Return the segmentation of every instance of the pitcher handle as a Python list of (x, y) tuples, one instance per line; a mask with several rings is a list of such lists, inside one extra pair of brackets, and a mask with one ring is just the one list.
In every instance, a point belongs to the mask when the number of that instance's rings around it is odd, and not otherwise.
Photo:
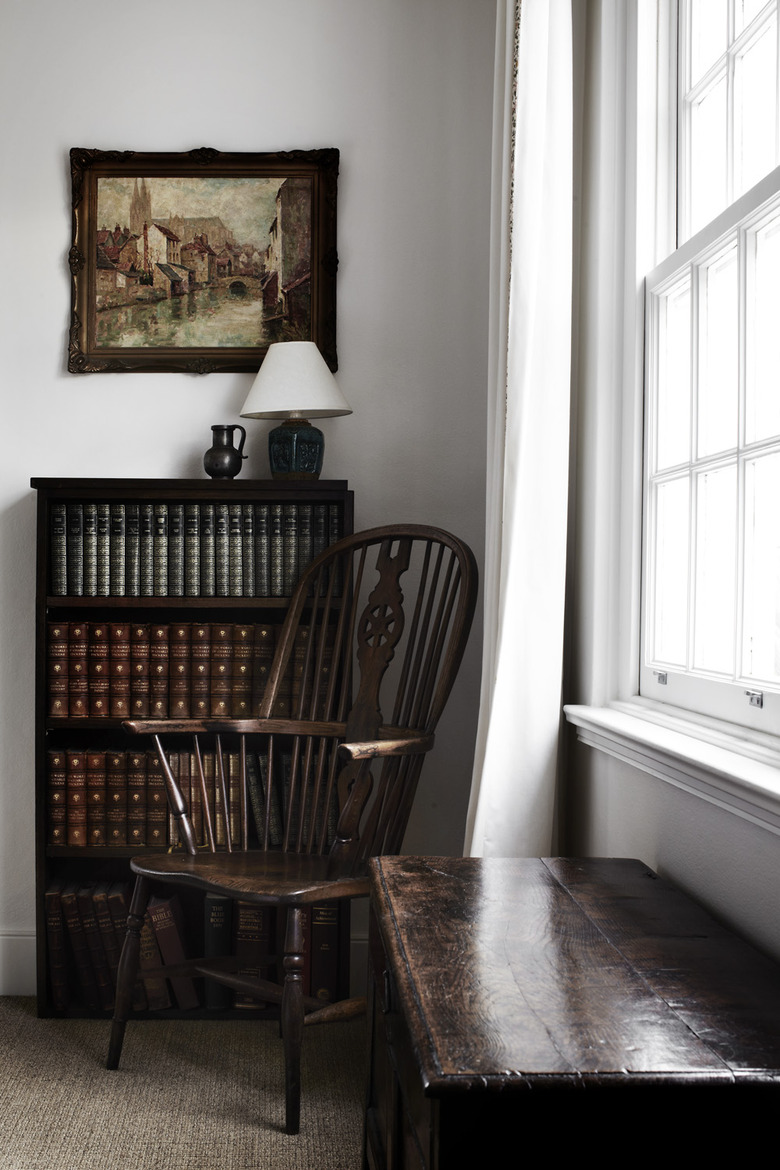
[(233, 430), (237, 430), (241, 432), (241, 439), (236, 451), (242, 459), (247, 459), (247, 455), (243, 454), (243, 449), (246, 438), (246, 430), (241, 424), (233, 424)]

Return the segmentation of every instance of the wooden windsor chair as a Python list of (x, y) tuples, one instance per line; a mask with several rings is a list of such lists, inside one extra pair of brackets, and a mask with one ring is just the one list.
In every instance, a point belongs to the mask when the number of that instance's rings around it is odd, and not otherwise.
[[(257, 719), (127, 721), (128, 732), (153, 736), (182, 847), (165, 853), (137, 855), (130, 863), (136, 879), (121, 958), (107, 1066), (117, 1069), (139, 969), (140, 937), (149, 900), (156, 885), (194, 889), (268, 907), (286, 915), (280, 983), (239, 974), (237, 958), (196, 959), (154, 971), (144, 969), (143, 977), (200, 975), (280, 1008), (286, 1087), (286, 1133), (300, 1131), (300, 1061), (303, 1025), (356, 1014), (365, 1001), (348, 1000), (327, 1004), (304, 995), (302, 984), (304, 910), (319, 902), (367, 895), (367, 859), (400, 851), (421, 768), (462, 659), (475, 608), (478, 576), (472, 551), (448, 533), (422, 526), (389, 526), (349, 536), (322, 553), (301, 576), (286, 614)], [(195, 784), (200, 788), (208, 847), (201, 848), (166, 746), (183, 735), (192, 736)], [(214, 759), (224, 814), (225, 845), (218, 848), (209, 819), (201, 740), (214, 737)], [(225, 759), (227, 736), (237, 737), (240, 833), (233, 841)], [(255, 832), (250, 833), (247, 758), (261, 750), (265, 783), (253, 808)], [(290, 718), (275, 715), (292, 670), (294, 679)]]

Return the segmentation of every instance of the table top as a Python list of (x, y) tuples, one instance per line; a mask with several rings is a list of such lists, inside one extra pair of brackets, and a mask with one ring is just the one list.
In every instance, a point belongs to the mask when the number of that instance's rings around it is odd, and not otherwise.
[(371, 873), (372, 904), (427, 1094), (462, 1090), (630, 1084), (780, 1083), (780, 967), (717, 922), (704, 909), (637, 859), (505, 859), (397, 857), (373, 859)]

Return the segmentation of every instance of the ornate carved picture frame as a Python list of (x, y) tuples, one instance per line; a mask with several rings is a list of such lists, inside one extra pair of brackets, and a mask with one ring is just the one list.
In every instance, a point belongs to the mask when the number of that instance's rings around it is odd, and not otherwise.
[(71, 149), (73, 235), (69, 258), (72, 281), (72, 307), (68, 361), (69, 372), (182, 371), (196, 373), (257, 370), (270, 343), (281, 340), (315, 340), (332, 371), (336, 369), (336, 204), (339, 155), (337, 148), (270, 153), (223, 153), (207, 147), (184, 153), (144, 153)]

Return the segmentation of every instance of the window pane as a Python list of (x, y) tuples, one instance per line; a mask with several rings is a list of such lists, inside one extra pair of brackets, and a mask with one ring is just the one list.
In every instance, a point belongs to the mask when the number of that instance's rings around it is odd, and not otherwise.
[(691, 351), (690, 284), (688, 278), (659, 299), (659, 353), (656, 454), (657, 469), (671, 467), (689, 460), (690, 456)]
[(735, 0), (735, 32), (738, 37), (756, 15), (764, 8), (767, 0)]
[(752, 442), (780, 434), (780, 394), (777, 389), (780, 369), (780, 216), (755, 235), (753, 276), (748, 304), (747, 379), (746, 408), (746, 440)]
[(750, 188), (776, 166), (776, 18), (766, 22), (760, 35), (735, 62), (735, 124), (734, 199)]
[(727, 46), (727, 0), (691, 0), (691, 71), (690, 86), (694, 85), (725, 51)]
[(729, 251), (708, 265), (702, 272), (702, 283), (698, 394), (698, 456), (705, 456), (736, 447), (738, 436), (738, 315), (737, 253), (734, 245)]
[(651, 641), (654, 661), (685, 666), (687, 658), (687, 634), (689, 551), (689, 482), (687, 478), (658, 485), (656, 492), (655, 531), (655, 564), (653, 602), (653, 627)]
[(702, 473), (698, 476), (695, 590), (694, 605), (694, 669), (732, 674), (734, 669), (734, 617), (736, 529), (736, 467), (729, 467)]
[(725, 75), (691, 108), (691, 176), (690, 235), (694, 233), (716, 216), (727, 204), (727, 86)]
[(745, 568), (744, 603), (743, 658), (742, 672), (745, 677), (780, 685), (780, 525), (778, 521), (778, 501), (780, 497), (780, 455), (775, 454), (747, 463), (746, 469)]

